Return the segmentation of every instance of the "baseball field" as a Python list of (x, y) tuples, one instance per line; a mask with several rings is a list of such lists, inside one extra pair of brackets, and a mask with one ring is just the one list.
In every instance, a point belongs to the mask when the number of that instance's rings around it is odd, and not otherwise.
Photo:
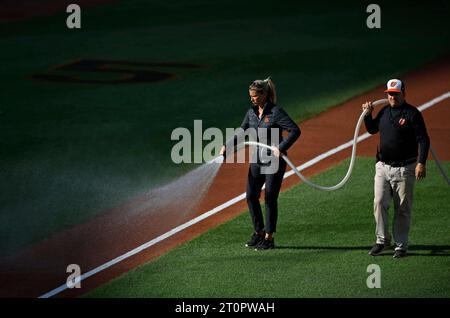
[[(383, 88), (388, 78), (401, 77), (407, 85), (407, 101), (415, 106), (430, 105), (422, 110), (433, 146), (448, 173), (450, 165), (450, 57), (449, 5), (444, 1), (377, 1), (381, 9), (381, 29), (367, 28), (368, 2), (339, 2), (261, 1), (257, 4), (238, 1), (80, 1), (82, 29), (69, 29), (66, 24), (68, 1), (45, 0), (37, 10), (33, 1), (7, 2), (0, 17), (2, 93), (0, 97), (0, 297), (288, 297), (450, 297), (449, 188), (429, 156), (427, 178), (416, 185), (409, 258), (394, 260), (390, 251), (375, 259), (367, 254), (374, 241), (374, 223), (372, 214), (374, 159), (378, 136), (359, 142), (356, 169), (345, 188), (328, 194), (311, 189), (293, 176), (286, 178), (279, 201), (280, 211), (275, 251), (256, 252), (242, 247), (252, 231), (245, 200), (246, 164), (223, 164), (211, 180), (196, 186), (201, 196), (195, 199), (182, 188), (167, 187), (202, 165), (173, 163), (171, 132), (179, 126), (193, 130), (194, 120), (202, 120), (203, 127), (238, 127), (249, 105), (247, 88), (251, 81), (271, 75), (277, 86), (280, 104), (299, 124), (303, 133), (288, 155), (296, 165), (304, 164), (350, 141), (363, 101), (384, 98)], [(345, 174), (350, 151), (348, 147), (311, 164), (303, 173), (322, 184), (334, 184)], [(68, 264), (78, 264), (84, 276), (80, 288), (65, 289)], [(381, 267), (381, 288), (369, 289), (366, 283), (370, 263)], [(166, 233), (229, 202), (219, 211), (172, 234)]]

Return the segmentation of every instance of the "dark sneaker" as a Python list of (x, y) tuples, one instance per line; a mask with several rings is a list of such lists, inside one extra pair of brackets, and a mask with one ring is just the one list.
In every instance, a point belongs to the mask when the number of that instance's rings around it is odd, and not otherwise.
[(255, 233), (254, 233), (251, 238), (245, 245), (247, 247), (254, 247), (256, 246), (264, 240), (264, 236), (259, 235)]
[(255, 248), (255, 250), (262, 250), (271, 249), (275, 248), (274, 239), (272, 238), (271, 240), (265, 239), (262, 240)]
[(406, 257), (407, 253), (405, 250), (402, 250), (398, 249), (400, 250), (395, 250), (393, 257), (394, 258), (399, 258)]
[(369, 254), (373, 256), (380, 255), (383, 251), (384, 250), (390, 247), (390, 245), (382, 244), (375, 244), (372, 248)]

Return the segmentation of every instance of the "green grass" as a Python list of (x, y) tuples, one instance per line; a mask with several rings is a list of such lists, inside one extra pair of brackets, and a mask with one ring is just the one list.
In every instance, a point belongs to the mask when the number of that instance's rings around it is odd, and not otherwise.
[[(278, 88), (279, 102), (296, 121), (308, 118), (407, 71), (449, 53), (450, 31), (446, 24), (450, 15), (450, 7), (441, 1), (432, 6), (418, 2), (382, 2), (382, 29), (369, 31), (365, 25), (367, 3), (324, 1), (302, 3), (298, 1), (261, 1), (257, 4), (238, 1), (193, 1), (183, 2), (134, 0), (82, 10), (82, 30), (68, 30), (65, 26), (66, 13), (1, 25), (2, 50), (0, 50), (2, 87), (0, 98), (0, 256), (10, 254), (57, 231), (73, 226), (186, 172), (193, 165), (175, 165), (170, 158), (172, 129), (180, 126), (192, 129), (194, 119), (203, 119), (203, 127), (238, 127), (248, 106), (247, 86), (252, 80), (272, 75)], [(203, 64), (206, 68), (176, 70), (179, 79), (151, 84), (103, 85), (57, 83), (31, 80), (30, 76), (62, 63), (79, 58), (91, 58), (145, 62), (179, 62)]]
[[(88, 293), (88, 297), (296, 297), (450, 297), (450, 239), (448, 235), (450, 220), (447, 207), (450, 203), (449, 188), (442, 178), (433, 162), (428, 162), (428, 175), (425, 181), (416, 184), (410, 239), (409, 257), (402, 259), (392, 259), (392, 252), (378, 257), (369, 256), (368, 252), (374, 242), (374, 223), (372, 210), (374, 159), (358, 157), (352, 177), (344, 188), (335, 192), (325, 193), (301, 184), (281, 193), (279, 200), (279, 226), (276, 235), (277, 249), (259, 252), (242, 247), (252, 230), (249, 216), (246, 212), (229, 222), (219, 226), (168, 253), (154, 261), (141, 266)], [(320, 184), (332, 184), (344, 175), (348, 165), (347, 159), (338, 166), (326, 171), (313, 179)], [(371, 264), (378, 264), (381, 268), (381, 289), (370, 289), (366, 286), (367, 268)], [(444, 164), (448, 172), (450, 163)]]

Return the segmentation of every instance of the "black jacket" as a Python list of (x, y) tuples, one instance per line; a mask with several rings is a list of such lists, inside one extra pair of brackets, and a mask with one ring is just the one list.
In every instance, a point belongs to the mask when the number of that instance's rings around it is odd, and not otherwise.
[(371, 115), (367, 115), (364, 120), (367, 131), (371, 134), (375, 134), (380, 131), (380, 145), (377, 154), (377, 161), (382, 161), (387, 163), (398, 162), (403, 162), (412, 158), (417, 158), (418, 154), (418, 144), (420, 147), (419, 162), (425, 165), (430, 145), (430, 141), (422, 115), (418, 109), (405, 102), (401, 105), (393, 108), (389, 105), (383, 107), (373, 119)]
[[(258, 116), (258, 106), (252, 106), (247, 112), (241, 125), (242, 130), (246, 130), (249, 128), (254, 128), (257, 133), (257, 141), (265, 143), (269, 145), (278, 144), (278, 148), (282, 153), (287, 154), (287, 151), (299, 137), (301, 133), (301, 131), (299, 127), (281, 107), (270, 103), (266, 103), (262, 115), (260, 119)], [(271, 128), (279, 129), (279, 142), (271, 140), (271, 134), (270, 132)], [(283, 139), (282, 132), (283, 130), (288, 131), (288, 136)], [(238, 136), (234, 135), (234, 142), (236, 143)], [(261, 134), (265, 134), (266, 138), (262, 138)], [(255, 153), (259, 154), (259, 150)]]

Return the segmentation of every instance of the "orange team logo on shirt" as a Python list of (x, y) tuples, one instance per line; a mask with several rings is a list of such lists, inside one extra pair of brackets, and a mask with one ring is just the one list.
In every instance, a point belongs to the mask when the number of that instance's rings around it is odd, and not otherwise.
[(406, 119), (402, 118), (399, 120), (399, 124), (402, 126), (406, 123)]

